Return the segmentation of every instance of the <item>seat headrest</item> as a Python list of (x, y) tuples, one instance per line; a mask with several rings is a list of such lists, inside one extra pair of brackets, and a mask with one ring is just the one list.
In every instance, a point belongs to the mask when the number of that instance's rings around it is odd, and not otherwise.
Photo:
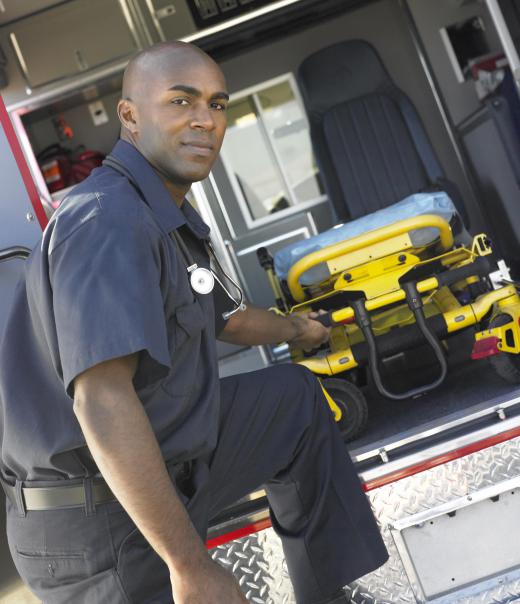
[(371, 44), (362, 40), (348, 40), (331, 45), (316, 52), (305, 59), (300, 66), (298, 72), (298, 79), (304, 98), (307, 111), (315, 117), (321, 116), (330, 108), (347, 101), (379, 91), (387, 90), (395, 87), (377, 52)]

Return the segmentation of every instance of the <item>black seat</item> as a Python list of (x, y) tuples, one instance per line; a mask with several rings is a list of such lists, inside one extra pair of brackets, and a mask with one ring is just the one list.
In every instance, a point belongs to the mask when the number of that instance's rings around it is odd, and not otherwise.
[(441, 188), (449, 194), (464, 222), (466, 221), (466, 212), (457, 188), (453, 183), (447, 181), (415, 108), (409, 99), (392, 81), (375, 49), (367, 42), (360, 40), (350, 40), (334, 44), (318, 51), (306, 58), (299, 68), (298, 79), (309, 120), (314, 150), (327, 192), (339, 219), (347, 222), (391, 205), (414, 193)]

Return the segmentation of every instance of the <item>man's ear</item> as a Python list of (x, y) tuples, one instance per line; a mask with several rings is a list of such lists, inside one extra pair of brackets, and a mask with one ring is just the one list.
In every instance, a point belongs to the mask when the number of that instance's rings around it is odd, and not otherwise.
[(124, 128), (132, 134), (138, 134), (138, 111), (134, 102), (129, 99), (122, 99), (118, 102), (117, 109), (117, 113), (123, 128)]

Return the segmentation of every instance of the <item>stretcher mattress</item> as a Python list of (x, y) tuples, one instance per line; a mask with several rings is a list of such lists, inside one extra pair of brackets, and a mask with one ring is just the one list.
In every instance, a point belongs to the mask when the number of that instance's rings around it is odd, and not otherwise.
[[(278, 251), (274, 257), (275, 272), (280, 279), (285, 280), (291, 267), (299, 260), (311, 253), (336, 243), (388, 225), (401, 220), (425, 214), (434, 214), (443, 217), (449, 222), (456, 213), (456, 208), (447, 194), (441, 190), (436, 192), (420, 193), (411, 195), (393, 205), (347, 223), (338, 225), (320, 234), (294, 243)], [(424, 246), (438, 238), (438, 230), (432, 227), (414, 230), (410, 234), (413, 246)], [(329, 277), (328, 271), (325, 265), (318, 265), (303, 274), (300, 281), (303, 285), (310, 285)]]

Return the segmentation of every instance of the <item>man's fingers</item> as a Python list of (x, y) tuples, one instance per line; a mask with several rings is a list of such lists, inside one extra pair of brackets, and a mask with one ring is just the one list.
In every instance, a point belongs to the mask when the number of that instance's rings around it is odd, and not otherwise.
[(314, 319), (327, 313), (328, 312), (322, 309), (317, 310), (319, 311), (312, 311), (308, 314), (309, 318)]

